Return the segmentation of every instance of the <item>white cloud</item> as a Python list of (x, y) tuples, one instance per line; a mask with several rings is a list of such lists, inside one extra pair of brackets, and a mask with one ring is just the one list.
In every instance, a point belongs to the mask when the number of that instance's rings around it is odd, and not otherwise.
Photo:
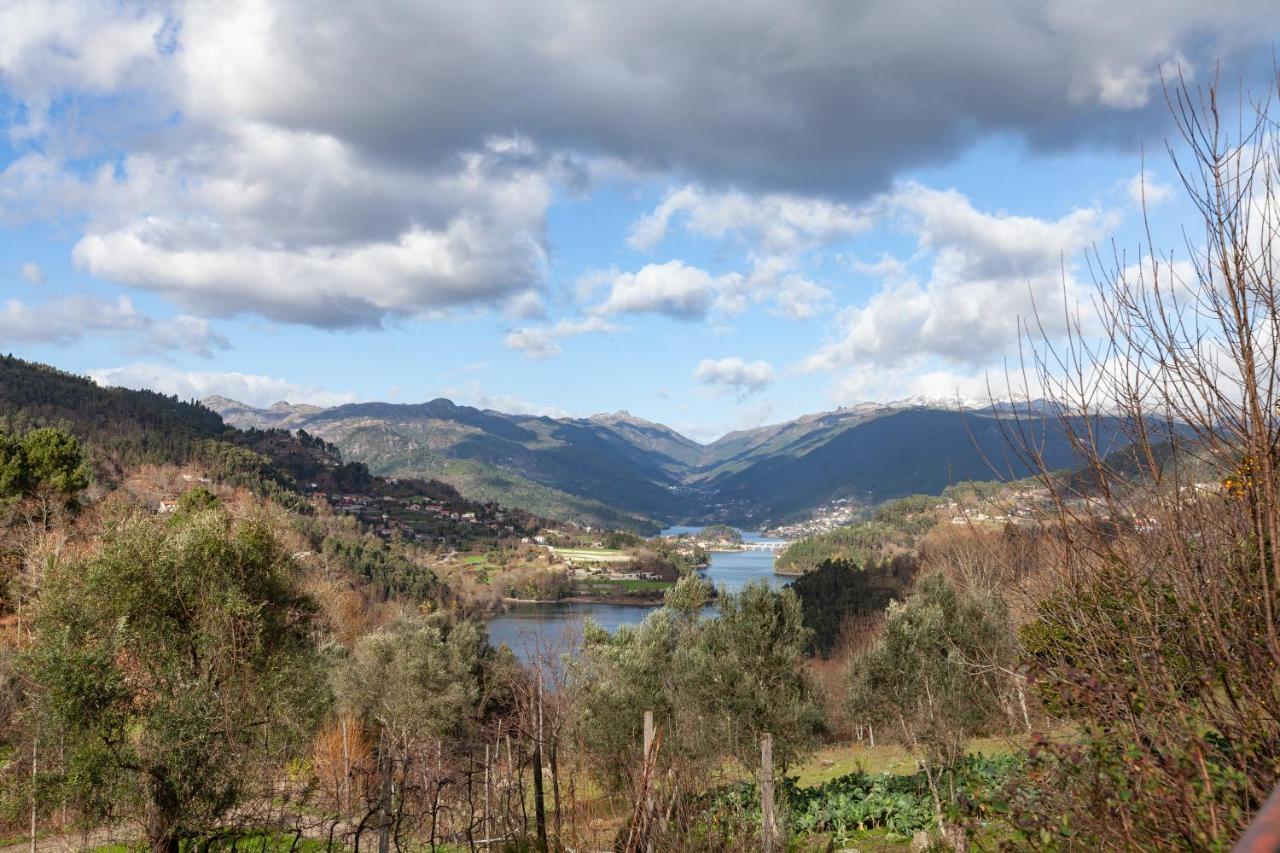
[(633, 248), (648, 249), (661, 242), (676, 219), (688, 233), (715, 239), (735, 238), (750, 247), (747, 256), (752, 268), (746, 274), (730, 274), (702, 284), (716, 292), (713, 306), (727, 314), (738, 314), (753, 304), (773, 298), (774, 313), (799, 321), (810, 319), (834, 302), (830, 291), (800, 273), (807, 253), (832, 241), (848, 238), (869, 229), (876, 221), (875, 204), (858, 208), (817, 198), (775, 193), (751, 195), (738, 191), (715, 192), (688, 185), (669, 194), (659, 206), (635, 222), (628, 241)]
[(775, 296), (779, 312), (793, 320), (807, 320), (822, 312), (833, 303), (834, 298), (829, 290), (801, 276), (792, 275), (783, 278), (779, 284)]
[(937, 191), (912, 184), (900, 188), (886, 203), (914, 234), (931, 267), (923, 281), (901, 276), (887, 281), (865, 304), (844, 309), (837, 321), (838, 335), (804, 361), (804, 368), (816, 370), (892, 365), (914, 356), (935, 356), (973, 367), (991, 363), (1016, 345), (1020, 322), (1028, 320), (1038, 310), (1049, 334), (1064, 332), (1063, 299), (1073, 308), (1082, 294), (1071, 271), (1092, 242), (1114, 227), (1114, 217), (1094, 208), (1078, 209), (1055, 221), (978, 210), (958, 191)]
[(540, 254), (527, 255), (511, 246), (490, 242), (486, 227), (470, 221), (456, 221), (443, 231), (410, 230), (391, 241), (347, 247), (321, 247), (293, 250), (251, 246), (224, 247), (209, 249), (167, 245), (168, 223), (147, 223), (107, 234), (86, 236), (72, 253), (78, 265), (97, 276), (161, 292), (210, 313), (230, 316), (250, 309), (274, 320), (333, 327), (377, 325), (387, 314), (415, 313), (501, 299), (514, 287), (523, 288), (538, 276)]
[(46, 276), (42, 268), (36, 262), (26, 262), (21, 268), (21, 274), (24, 280), (33, 285), (43, 285), (46, 281)]
[[(799, 259), (786, 255), (747, 255), (751, 266), (747, 273), (732, 272), (716, 275), (678, 260), (648, 265), (633, 273), (610, 272), (608, 297), (593, 309), (597, 314), (648, 313), (663, 315), (678, 320), (702, 320), (714, 313), (722, 318), (739, 314), (751, 306), (773, 299), (775, 313), (796, 320), (808, 320), (833, 302), (832, 292), (798, 273)], [(599, 282), (599, 276), (591, 276), (593, 282)]]
[(465, 386), (444, 388), (442, 395), (460, 404), (512, 414), (520, 414), (556, 418), (571, 417), (570, 413), (560, 407), (539, 405), (517, 396), (490, 392), (478, 383), (472, 382)]
[(742, 396), (757, 392), (771, 384), (774, 378), (774, 370), (768, 362), (761, 360), (748, 362), (739, 357), (733, 356), (717, 360), (705, 359), (699, 363), (693, 374), (695, 379), (704, 384), (732, 390)]
[(70, 92), (108, 93), (135, 86), (149, 85), (156, 66), (162, 61), (162, 45), (166, 19), (160, 11), (145, 4), (99, 0), (9, 0), (0, 7), (0, 79), (7, 90), (27, 107), (24, 121), (11, 129), (16, 137), (28, 137), (46, 130), (49, 108), (58, 96)]
[(608, 269), (595, 269), (589, 270), (578, 277), (574, 284), (574, 296), (581, 303), (589, 302), (600, 289), (608, 288), (621, 273), (615, 268)]
[(188, 315), (179, 315), (168, 319), (154, 319), (149, 322), (146, 333), (142, 338), (140, 347), (135, 341), (133, 349), (148, 350), (183, 350), (198, 355), (209, 357), (214, 349), (228, 349), (230, 345), (226, 338), (212, 329), (208, 320)]
[(633, 248), (646, 249), (654, 247), (666, 236), (673, 219), (679, 219), (688, 233), (719, 239), (734, 236), (768, 252), (793, 252), (837, 239), (851, 236), (869, 229), (875, 220), (871, 211), (821, 199), (787, 194), (749, 195), (739, 191), (714, 192), (693, 186), (687, 186), (669, 194), (656, 208), (633, 224), (628, 242)]
[(511, 319), (523, 320), (544, 318), (547, 313), (540, 294), (536, 291), (530, 290), (517, 294), (508, 301), (504, 308), (504, 314)]
[(607, 299), (595, 310), (604, 314), (637, 313), (656, 313), (683, 320), (702, 319), (707, 315), (719, 293), (739, 281), (740, 277), (733, 274), (716, 277), (697, 267), (688, 266), (677, 259), (660, 264), (648, 264), (635, 273), (620, 273), (613, 279)]
[(203, 319), (182, 315), (171, 318), (154, 318), (138, 311), (128, 297), (121, 296), (113, 302), (74, 294), (32, 305), (13, 298), (0, 303), (0, 340), (37, 344), (68, 344), (88, 334), (109, 334), (126, 336), (128, 350), (135, 352), (163, 352), (179, 350), (207, 357), (215, 350), (228, 348), (228, 341)]
[(1169, 200), (1174, 196), (1174, 188), (1168, 184), (1158, 181), (1154, 173), (1147, 172), (1137, 174), (1126, 183), (1125, 188), (1131, 202), (1138, 207), (1152, 208)]
[(879, 259), (873, 262), (865, 262), (855, 258), (849, 259), (849, 265), (855, 272), (887, 280), (900, 280), (906, 276), (907, 270), (907, 264), (900, 259), (884, 252)]
[(877, 365), (874, 369), (841, 371), (836, 374), (828, 395), (830, 400), (839, 405), (851, 405), (865, 402), (918, 401), (947, 406), (958, 404), (980, 406), (992, 400), (1010, 397), (1003, 366), (997, 364), (987, 367), (968, 369), (950, 369), (925, 356), (910, 356), (895, 364)]
[(230, 372), (185, 371), (170, 366), (150, 363), (136, 363), (127, 366), (90, 370), (87, 375), (100, 385), (152, 390), (186, 399), (200, 399), (218, 395), (263, 408), (281, 400), (328, 407), (356, 401), (350, 392), (337, 392), (308, 385), (301, 385), (271, 376)]
[(503, 341), (508, 348), (520, 350), (529, 358), (545, 358), (557, 355), (562, 351), (558, 341), (568, 338), (575, 337), (590, 333), (609, 333), (618, 331), (620, 327), (609, 323), (597, 316), (584, 318), (563, 320), (551, 325), (520, 328), (509, 332)]
[[(541, 286), (547, 260), (540, 233), (552, 186), (543, 164), (524, 162), (529, 155), (501, 147), (466, 154), (455, 171), (425, 175), (367, 163), (336, 139), (260, 127), (243, 127), (217, 135), (211, 143), (165, 157), (130, 157), (117, 172), (40, 194), (40, 198), (67, 196), (70, 205), (85, 205), (94, 219), (72, 254), (78, 266), (99, 277), (162, 293), (205, 314), (228, 315), (251, 312), (277, 320), (326, 327), (373, 326), (389, 316), (421, 316), (456, 307), (500, 304)], [(0, 197), (12, 181), (44, 180), (0, 175)]]

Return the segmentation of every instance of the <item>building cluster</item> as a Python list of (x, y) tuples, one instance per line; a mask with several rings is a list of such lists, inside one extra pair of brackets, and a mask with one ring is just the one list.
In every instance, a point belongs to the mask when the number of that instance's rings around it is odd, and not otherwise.
[(767, 535), (790, 539), (797, 539), (822, 533), (852, 524), (861, 519), (863, 508), (862, 504), (853, 498), (840, 498), (826, 503), (817, 508), (810, 517), (804, 520), (772, 527), (764, 531)]
[[(1103, 499), (1095, 496), (1055, 497), (1048, 488), (1019, 489), (982, 509), (962, 506), (953, 500), (937, 504), (933, 509), (951, 512), (951, 524), (962, 525), (974, 523), (1013, 524), (1029, 524), (1053, 517), (1060, 509), (1076, 516), (1132, 526), (1139, 533), (1151, 533), (1160, 529), (1160, 521), (1149, 513), (1151, 507), (1118, 511)], [(1214, 482), (1198, 482), (1178, 487), (1175, 502), (1177, 506), (1184, 508), (1222, 492), (1222, 484)]]
[(503, 511), (470, 505), (465, 509), (446, 502), (423, 497), (405, 498), (356, 494), (331, 494), (312, 492), (313, 499), (324, 500), (335, 513), (354, 517), (374, 533), (384, 538), (398, 535), (403, 540), (429, 544), (454, 546), (483, 538), (502, 538), (520, 534)]
[(1039, 487), (1017, 489), (995, 501), (986, 502), (985, 507), (964, 506), (953, 499), (935, 504), (933, 510), (950, 514), (950, 524), (961, 525), (986, 523), (1001, 525), (1008, 523), (1028, 524), (1042, 517), (1054, 507), (1055, 500), (1048, 488)]
[(639, 580), (661, 581), (665, 579), (660, 573), (649, 571), (630, 571), (623, 567), (606, 568), (602, 565), (577, 565), (572, 568), (571, 575), (576, 580), (618, 581)]

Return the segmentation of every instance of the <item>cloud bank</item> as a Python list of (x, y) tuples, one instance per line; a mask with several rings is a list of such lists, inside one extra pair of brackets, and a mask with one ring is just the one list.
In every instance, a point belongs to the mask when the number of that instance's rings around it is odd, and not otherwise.
[[(1039, 149), (1130, 143), (1165, 120), (1158, 94), (1160, 70), (1178, 64), (1194, 73), (1214, 58), (1251, 57), (1280, 23), (1280, 7), (1263, 0), (1139, 0), (1125, 4), (1028, 0), (942, 5), (924, 0), (870, 0), (855, 7), (816, 0), (697, 4), (628, 0), (602, 5), (556, 0), (534, 6), (502, 0), (457, 4), (291, 0), (177, 0), (164, 4), (110, 0), (16, 0), (0, 8), (0, 81), (19, 118), (8, 128), (17, 154), (0, 175), (0, 217), (60, 219), (83, 231), (73, 259), (95, 277), (163, 294), (189, 312), (210, 316), (248, 314), (325, 328), (369, 327), (399, 318), (499, 305), (547, 286), (546, 212), (558, 191), (581, 192), (603, 175), (666, 175), (686, 183), (634, 228), (632, 245), (654, 247), (674, 223), (701, 235), (750, 240), (761, 257), (784, 254), (866, 227), (856, 202), (886, 190), (904, 169), (947, 161), (987, 134), (1012, 135)], [(714, 302), (698, 272), (666, 263), (625, 274), (602, 309), (607, 314), (654, 311), (687, 318), (704, 316)], [(791, 315), (812, 314), (812, 281), (780, 304)]]
[(356, 401), (355, 395), (348, 392), (337, 392), (313, 386), (298, 384), (271, 376), (233, 372), (187, 371), (160, 364), (141, 362), (119, 367), (94, 369), (87, 372), (88, 376), (100, 385), (152, 390), (186, 399), (199, 399), (219, 395), (262, 408), (283, 400), (293, 403), (306, 403), (327, 407)]

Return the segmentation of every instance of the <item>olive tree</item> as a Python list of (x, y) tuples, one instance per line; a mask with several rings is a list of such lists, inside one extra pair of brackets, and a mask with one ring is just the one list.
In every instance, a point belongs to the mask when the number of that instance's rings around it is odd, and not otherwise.
[(264, 801), (274, 772), (308, 736), (328, 696), (316, 657), (317, 607), (298, 587), (298, 570), (264, 516), (235, 520), (213, 509), (165, 526), (153, 517), (129, 514), (105, 521), (100, 550), (92, 556), (55, 561), (48, 566), (37, 605), (33, 642), (21, 665), (31, 685), (33, 737), (59, 735), (61, 757), (42, 776), (90, 819), (140, 818), (152, 850), (178, 851), (181, 839), (203, 835), (244, 804)]
[(668, 593), (666, 604), (634, 628), (624, 627), (611, 636), (599, 629), (588, 630), (577, 675), (583, 686), (581, 723), (586, 739), (593, 745), (595, 764), (607, 781), (621, 783), (639, 754), (643, 710), (652, 709), (664, 740), (664, 761), (684, 764), (686, 782), (697, 783), (702, 773), (715, 771), (731, 758), (747, 769), (759, 762), (759, 734), (772, 733), (775, 754), (783, 767), (804, 754), (812, 746), (823, 721), (813, 687), (802, 666), (809, 637), (795, 593), (753, 583), (737, 594), (721, 594), (714, 600), (715, 616), (704, 615), (710, 592), (709, 584), (694, 576), (684, 578)]
[(443, 795), (453, 790), (466, 797), (464, 817), (455, 822), (469, 833), (475, 821), (476, 801), (468, 783), (481, 725), (504, 680), (498, 673), (511, 662), (493, 651), (483, 630), (474, 623), (440, 612), (372, 633), (361, 639), (335, 677), (340, 706), (367, 727), (375, 745), (376, 781), (370, 787), (365, 813), (357, 818), (356, 845), (365, 828), (378, 830), (381, 850), (386, 848), (393, 833), (399, 845), (402, 834), (423, 824), (433, 845), (439, 829)]
[(942, 812), (941, 773), (963, 756), (967, 740), (996, 726), (1004, 715), (1000, 699), (1007, 691), (1000, 670), (975, 663), (1011, 657), (1015, 651), (997, 600), (960, 594), (940, 572), (922, 577), (917, 588), (904, 602), (892, 602), (886, 612), (882, 633), (875, 644), (850, 661), (848, 702), (851, 716), (895, 729), (921, 761), (929, 780), (939, 818)]

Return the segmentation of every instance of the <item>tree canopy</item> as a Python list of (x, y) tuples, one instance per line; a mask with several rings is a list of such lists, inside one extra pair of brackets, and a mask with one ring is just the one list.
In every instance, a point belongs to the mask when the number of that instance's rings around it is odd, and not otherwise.
[(264, 516), (233, 521), (216, 509), (191, 514), (168, 526), (149, 516), (127, 515), (106, 523), (99, 553), (88, 558), (56, 560), (47, 567), (37, 613), (33, 644), (21, 662), (34, 687), (34, 711), (40, 737), (59, 737), (66, 758), (48, 781), (87, 816), (143, 818), (153, 848), (177, 851), (179, 839), (206, 831), (254, 793), (255, 770), (288, 757), (294, 744), (308, 736), (328, 697), (315, 654), (316, 606), (297, 586), (297, 569)]
[(689, 762), (715, 766), (730, 758), (749, 768), (759, 762), (759, 734), (769, 731), (774, 737), (776, 760), (784, 767), (807, 752), (821, 727), (821, 715), (811, 682), (800, 665), (809, 639), (795, 594), (788, 590), (773, 590), (763, 583), (749, 585), (739, 593), (720, 595), (715, 601), (716, 617), (703, 615), (712, 587), (694, 574), (681, 579), (667, 594), (666, 605), (650, 615), (638, 627), (623, 627), (611, 636), (597, 626), (586, 631), (585, 648), (576, 673), (584, 698), (582, 723), (601, 760), (602, 777), (620, 786), (640, 749), (642, 712), (650, 708), (664, 733), (667, 754)]
[(0, 431), (0, 501), (26, 497), (47, 496), (52, 499), (70, 501), (89, 485), (89, 470), (84, 452), (76, 438), (62, 429), (43, 427), (30, 430), (16, 439)]

